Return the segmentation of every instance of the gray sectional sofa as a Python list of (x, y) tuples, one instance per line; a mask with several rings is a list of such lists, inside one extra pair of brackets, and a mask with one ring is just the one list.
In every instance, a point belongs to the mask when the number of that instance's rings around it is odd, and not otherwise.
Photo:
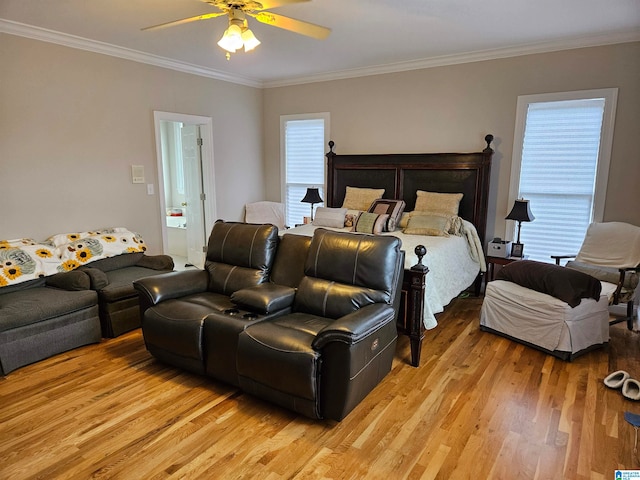
[(114, 337), (140, 326), (140, 316), (137, 293), (133, 286), (133, 281), (141, 278), (171, 271), (174, 265), (171, 257), (163, 255), (150, 256), (137, 252), (97, 260), (74, 270), (7, 286), (0, 287), (0, 374), (5, 375), (20, 367), (87, 344), (100, 342), (101, 337)]
[(98, 293), (99, 314), (103, 337), (112, 338), (139, 327), (141, 323), (138, 294), (133, 285), (135, 280), (172, 271), (174, 267), (172, 257), (165, 255), (148, 256), (140, 252), (136, 252), (103, 259), (90, 263), (79, 269), (89, 275), (91, 282), (91, 288)]
[(79, 271), (72, 271), (0, 288), (0, 372), (3, 376), (20, 367), (80, 346), (101, 341), (101, 334), (97, 293), (90, 289), (90, 279), (86, 273)]

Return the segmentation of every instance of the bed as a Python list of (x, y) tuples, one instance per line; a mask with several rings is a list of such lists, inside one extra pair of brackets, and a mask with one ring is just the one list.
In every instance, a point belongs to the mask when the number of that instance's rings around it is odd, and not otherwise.
[[(385, 233), (401, 237), (406, 256), (400, 311), (397, 323), (398, 332), (409, 337), (411, 348), (411, 365), (419, 366), (424, 332), (437, 325), (436, 315), (454, 298), (469, 287), (475, 284), (475, 294), (479, 295), (485, 265), (482, 247), (485, 238), (486, 228), (493, 135), (485, 135), (486, 146), (482, 151), (469, 153), (381, 154), (357, 154), (341, 155), (334, 151), (335, 143), (330, 141), (327, 156), (327, 185), (325, 205), (331, 208), (342, 207), (348, 187), (384, 189), (382, 198), (404, 200), (406, 213), (414, 210), (417, 191), (445, 193), (462, 193), (458, 213), (463, 223), (463, 235), (446, 238), (403, 234), (401, 230)], [(305, 225), (287, 230), (287, 234), (313, 235), (314, 225)], [(426, 255), (419, 255), (426, 247)]]

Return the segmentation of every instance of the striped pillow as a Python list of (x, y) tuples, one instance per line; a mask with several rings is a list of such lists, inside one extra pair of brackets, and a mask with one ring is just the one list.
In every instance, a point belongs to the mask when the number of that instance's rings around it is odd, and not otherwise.
[(380, 214), (364, 212), (359, 215), (352, 230), (353, 232), (366, 233), (378, 235), (383, 232), (389, 218), (389, 214)]

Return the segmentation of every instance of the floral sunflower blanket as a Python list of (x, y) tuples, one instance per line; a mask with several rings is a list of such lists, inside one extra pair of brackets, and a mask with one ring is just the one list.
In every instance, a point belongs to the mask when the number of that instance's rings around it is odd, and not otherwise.
[(121, 227), (115, 227), (94, 231), (53, 235), (43, 242), (39, 243), (32, 239), (0, 240), (0, 287), (15, 284), (34, 279), (73, 270), (83, 265), (100, 259), (127, 253), (142, 252), (146, 251), (146, 246), (141, 236)]

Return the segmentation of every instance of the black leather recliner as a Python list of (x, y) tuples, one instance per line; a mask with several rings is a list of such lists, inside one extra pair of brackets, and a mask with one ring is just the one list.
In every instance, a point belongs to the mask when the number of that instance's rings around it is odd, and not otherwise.
[[(233, 292), (268, 281), (278, 243), (278, 229), (272, 225), (256, 225), (219, 221), (214, 224), (209, 240), (204, 270), (192, 270), (173, 272), (142, 279), (133, 283), (139, 293), (143, 335), (146, 347), (155, 357), (168, 363), (201, 374), (206, 374), (206, 355), (211, 353), (204, 350), (204, 326), (206, 318), (214, 313), (222, 314), (227, 311), (231, 314), (239, 313), (230, 298)], [(246, 320), (253, 320), (252, 314), (247, 314)]]
[(387, 236), (356, 235), (319, 229), (314, 234), (305, 265), (305, 274), (298, 287), (291, 313), (249, 325), (239, 334), (237, 365), (240, 386), (243, 390), (312, 418), (342, 419), (372, 390), (391, 369), (397, 336), (396, 327), (397, 306), (400, 295), (404, 257), (399, 238)]
[(295, 235), (284, 235), (279, 241), (277, 253), (272, 266), (269, 282), (263, 282), (258, 285), (237, 290), (230, 297), (234, 307), (221, 312), (214, 312), (205, 319), (203, 327), (203, 338), (206, 361), (205, 374), (239, 387), (237, 371), (237, 355), (238, 339), (241, 332), (250, 325), (291, 312), (297, 286), (304, 275), (304, 267), (311, 241), (311, 237)]
[(140, 293), (144, 341), (149, 352), (164, 362), (238, 386), (246, 391), (310, 417), (341, 420), (371, 391), (390, 370), (395, 349), (397, 316), (404, 259), (398, 238), (333, 232), (318, 228), (313, 238), (287, 234), (278, 241), (276, 227), (218, 222), (211, 232), (205, 270), (177, 272), (146, 278), (134, 283)]

